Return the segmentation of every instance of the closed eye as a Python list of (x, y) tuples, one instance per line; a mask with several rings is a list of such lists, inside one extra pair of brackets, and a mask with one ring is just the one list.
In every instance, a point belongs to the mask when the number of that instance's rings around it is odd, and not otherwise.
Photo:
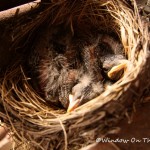
[(108, 54), (114, 54), (113, 50), (112, 50), (111, 46), (104, 42), (103, 43), (99, 43), (100, 51), (102, 56)]
[(66, 45), (61, 44), (57, 42), (53, 42), (53, 47), (55, 51), (59, 54), (64, 54), (66, 49)]

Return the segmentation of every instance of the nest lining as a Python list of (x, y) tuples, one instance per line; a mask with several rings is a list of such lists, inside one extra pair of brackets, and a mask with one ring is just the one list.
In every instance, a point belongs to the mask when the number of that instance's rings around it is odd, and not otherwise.
[[(29, 22), (28, 25), (18, 26), (14, 31), (15, 34), (12, 49), (18, 46), (15, 46), (32, 30), (36, 30), (48, 17), (50, 23), (56, 25), (65, 22), (71, 29), (73, 33), (75, 24), (82, 29), (86, 26), (87, 22), (89, 23), (91, 27), (98, 28), (104, 32), (108, 32), (110, 29), (118, 34), (124, 47), (125, 52), (128, 57), (128, 61), (127, 68), (122, 78), (112, 85), (110, 86), (99, 96), (85, 104), (79, 107), (74, 111), (70, 113), (66, 113), (62, 110), (55, 110), (47, 106), (46, 102), (38, 95), (28, 82), (29, 79), (26, 76), (19, 62), (6, 72), (0, 83), (0, 89), (1, 93), (0, 106), (3, 107), (0, 112), (0, 115), (3, 121), (10, 126), (15, 135), (17, 140), (22, 143), (26, 143), (24, 149), (64, 149), (71, 148), (77, 149), (83, 145), (83, 143), (89, 144), (91, 142), (95, 141), (96, 137), (99, 137), (108, 133), (112, 130), (112, 126), (116, 124), (126, 112), (126, 107), (130, 105), (141, 96), (143, 90), (145, 89), (150, 76), (147, 72), (150, 67), (149, 63), (150, 59), (148, 48), (149, 41), (148, 36), (147, 26), (140, 18), (135, 2), (133, 0), (133, 4), (118, 0), (98, 1), (87, 0), (71, 3), (64, 1), (61, 2), (57, 1), (53, 1), (48, 4), (43, 4), (47, 6), (34, 20)], [(21, 27), (25, 28), (20, 33), (16, 34)], [(145, 77), (146, 80), (143, 81), (142, 77)]]

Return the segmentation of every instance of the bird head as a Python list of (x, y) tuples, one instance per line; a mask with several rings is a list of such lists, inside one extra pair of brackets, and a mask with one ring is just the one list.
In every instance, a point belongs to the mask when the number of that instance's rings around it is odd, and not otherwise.
[(83, 104), (97, 96), (103, 91), (103, 87), (101, 83), (102, 82), (95, 82), (93, 81), (93, 77), (89, 74), (84, 74), (79, 80), (79, 81), (72, 89), (72, 94), (69, 95), (69, 104), (67, 112), (71, 112), (72, 111), (82, 104)]

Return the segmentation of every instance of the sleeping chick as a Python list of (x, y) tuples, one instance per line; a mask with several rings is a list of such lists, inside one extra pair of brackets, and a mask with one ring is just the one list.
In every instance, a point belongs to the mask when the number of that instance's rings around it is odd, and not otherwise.
[[(72, 92), (70, 96), (69, 97), (69, 102), (70, 100), (69, 106), (67, 112), (71, 112), (72, 111), (79, 106), (101, 94), (104, 90), (104, 83), (103, 83), (106, 79), (103, 75), (104, 69), (106, 72), (106, 74), (110, 80), (118, 80), (121, 76), (124, 70), (125, 66), (126, 65), (122, 63), (125, 59), (125, 58), (123, 54), (123, 48), (121, 44), (115, 39), (112, 37), (108, 35), (100, 35), (96, 37), (98, 38), (93, 38), (91, 43), (82, 47), (82, 49), (81, 53), (83, 62), (82, 64), (83, 68), (82, 69), (80, 77), (79, 75), (78, 83), (72, 88)], [(115, 70), (114, 66), (115, 67), (117, 68)]]
[(76, 64), (77, 60), (72, 58), (76, 58), (76, 51), (72, 48), (70, 46), (71, 41), (72, 37), (72, 35), (63, 25), (61, 26), (57, 26), (49, 28), (50, 27), (45, 27), (44, 30), (39, 31), (39, 35), (37, 40), (35, 44), (33, 45), (31, 53), (29, 54), (28, 63), (30, 67), (31, 73), (32, 82), (34, 87), (43, 98), (50, 104), (59, 106), (61, 105), (65, 108), (69, 107), (68, 106), (69, 93), (70, 93), (75, 81), (75, 72), (73, 68), (72, 67), (73, 64)]
[(102, 85), (101, 81), (96, 82), (94, 81), (94, 77), (89, 73), (84, 73), (86, 74), (82, 74), (82, 75), (79, 79), (78, 83), (72, 88), (72, 92), (69, 98), (70, 103), (69, 104), (67, 112), (70, 112), (76, 108), (80, 105), (81, 105), (96, 97), (102, 93), (103, 89), (103, 83)]
[(102, 74), (102, 70), (100, 67), (100, 61), (97, 49), (98, 39), (97, 41), (91, 44), (85, 45), (81, 48), (81, 57), (82, 61), (81, 62), (82, 66), (79, 70), (78, 68), (78, 76), (77, 78), (78, 80), (76, 84), (72, 89), (72, 92), (70, 96), (69, 97), (69, 102), (70, 100), (69, 106), (67, 112), (71, 112), (72, 111), (80, 105), (81, 105), (96, 97), (101, 94), (103, 90), (103, 86), (102, 81), (103, 79)]
[(103, 34), (105, 35), (102, 35), (99, 41), (99, 46), (100, 52), (101, 52), (99, 56), (102, 66), (103, 71), (105, 75), (106, 75), (108, 79), (115, 81), (119, 80), (122, 76), (127, 66), (127, 61), (124, 54), (124, 50), (123, 46), (119, 40), (119, 39), (116, 38), (110, 35)]
[(126, 69), (127, 63), (127, 61), (123, 55), (118, 55), (110, 54), (105, 56), (104, 56), (100, 58), (103, 63), (102, 65), (104, 72), (105, 72), (109, 79), (116, 81), (120, 79), (123, 74), (125, 69)]
[(57, 27), (46, 28), (40, 32), (37, 41), (33, 46), (33, 52), (31, 52), (28, 61), (28, 63), (31, 69), (31, 75), (33, 82), (39, 85), (35, 85), (40, 92), (43, 98), (49, 103), (55, 105), (60, 106), (60, 105), (67, 109), (68, 107), (68, 112), (73, 110), (80, 105), (96, 97), (102, 93), (104, 89), (103, 86), (103, 82), (104, 78), (102, 74), (103, 69), (107, 70), (108, 77), (111, 79), (117, 78), (112, 69), (115, 66), (119, 66), (121, 69), (120, 61), (124, 59), (122, 55), (122, 49), (120, 52), (120, 45), (115, 42), (112, 38), (109, 38), (105, 35), (90, 34), (82, 33), (81, 36), (74, 36), (66, 29), (61, 25)]

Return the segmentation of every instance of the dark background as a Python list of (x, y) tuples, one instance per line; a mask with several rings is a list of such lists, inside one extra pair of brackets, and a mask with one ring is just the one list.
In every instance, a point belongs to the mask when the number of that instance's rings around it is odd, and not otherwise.
[(35, 0), (0, 0), (0, 11), (12, 8), (13, 7), (21, 5), (29, 2), (33, 1)]

